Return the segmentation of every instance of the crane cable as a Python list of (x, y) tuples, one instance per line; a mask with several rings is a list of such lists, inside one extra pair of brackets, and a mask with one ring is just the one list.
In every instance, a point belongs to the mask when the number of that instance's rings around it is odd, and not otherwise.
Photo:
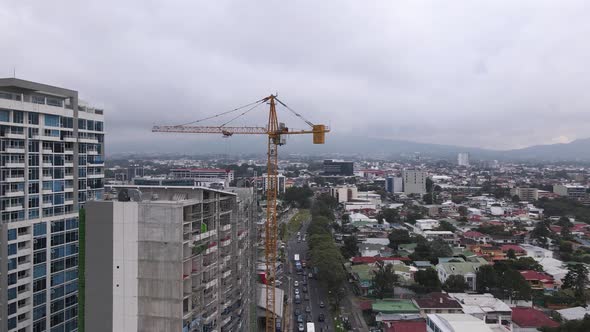
[(266, 98), (262, 100), (261, 100), (256, 104), (247, 110), (238, 115), (224, 123), (219, 126), (219, 128), (221, 128), (240, 117), (248, 113), (257, 107), (263, 104), (263, 102), (267, 100)]
[[(175, 125), (175, 127), (179, 127), (196, 123), (211, 119), (225, 115), (242, 109), (253, 105), (258, 104), (268, 99), (268, 97), (264, 98), (256, 101), (239, 107), (231, 110), (214, 115), (201, 119), (177, 125)], [(233, 118), (232, 120), (229, 121), (233, 121)], [(255, 107), (259, 105), (254, 106)]]
[(314, 125), (314, 124), (303, 117), (303, 116), (292, 109), (276, 97), (275, 96), (275, 100), (276, 100), (287, 109), (293, 113), (295, 115), (301, 119), (305, 122), (310, 126), (313, 127)]

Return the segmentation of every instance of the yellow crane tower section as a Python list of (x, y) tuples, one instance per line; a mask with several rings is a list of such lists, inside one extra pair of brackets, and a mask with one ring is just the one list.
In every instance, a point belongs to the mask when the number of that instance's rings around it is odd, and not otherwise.
[[(225, 138), (236, 134), (253, 135), (266, 135), (268, 139), (267, 150), (267, 164), (268, 184), (266, 189), (267, 205), (267, 220), (265, 227), (266, 291), (266, 332), (274, 332), (276, 327), (276, 317), (273, 311), (277, 300), (275, 297), (277, 250), (278, 235), (277, 214), (278, 174), (278, 146), (285, 144), (285, 135), (313, 134), (313, 144), (325, 144), (325, 134), (330, 131), (328, 127), (320, 124), (316, 125), (306, 120), (302, 116), (278, 99), (276, 95), (271, 95), (253, 103), (222, 113), (189, 123), (175, 126), (154, 126), (151, 131), (156, 132), (185, 133), (222, 134)], [(268, 123), (266, 127), (246, 126), (231, 127), (226, 125), (236, 119), (248, 113), (258, 106), (267, 102), (270, 106), (268, 117)], [(277, 102), (308, 124), (310, 128), (305, 130), (291, 130), (278, 120), (276, 106)], [(241, 110), (248, 107), (249, 108), (228, 121), (218, 126), (196, 126), (195, 123), (215, 118)]]

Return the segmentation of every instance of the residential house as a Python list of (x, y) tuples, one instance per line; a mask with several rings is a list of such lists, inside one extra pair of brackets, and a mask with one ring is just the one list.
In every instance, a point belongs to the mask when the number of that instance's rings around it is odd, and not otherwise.
[(583, 319), (586, 315), (590, 315), (590, 307), (585, 307), (577, 306), (579, 307), (575, 307), (558, 310), (557, 311), (560, 315), (563, 320), (579, 320)]
[(416, 320), (414, 321), (395, 321), (387, 322), (382, 324), (382, 331), (387, 332), (427, 332), (426, 326), (426, 322), (423, 320)]
[(437, 313), (449, 314), (456, 313), (462, 313), (462, 307), (456, 299), (450, 297), (447, 293), (435, 292), (429, 294), (422, 298), (417, 298), (412, 301), (420, 310), (420, 315), (425, 318), (428, 314)]
[(463, 232), (463, 237), (477, 241), (479, 243), (487, 243), (491, 241), (491, 237), (488, 235), (481, 233), (477, 231), (468, 231), (464, 233)]
[(437, 231), (427, 230), (423, 232), (423, 236), (428, 240), (441, 239), (447, 243), (450, 244), (455, 244), (457, 241), (457, 239), (454, 233), (455, 232), (447, 231)]
[(429, 314), (427, 317), (427, 331), (430, 332), (508, 332), (509, 330), (502, 326), (498, 325), (489, 325), (477, 318), (467, 314)]
[(512, 308), (512, 312), (513, 332), (538, 332), (538, 328), (545, 327), (557, 327), (561, 324), (551, 319), (544, 313), (536, 309), (528, 307), (516, 307)]
[(416, 305), (410, 300), (376, 300), (372, 305), (372, 311), (377, 314), (379, 313), (384, 314), (418, 314), (421, 312)]
[(547, 273), (530, 270), (520, 271), (521, 274), (530, 285), (533, 290), (554, 291), (556, 290), (556, 285), (553, 276)]
[(450, 293), (448, 294), (457, 300), (461, 304), (463, 312), (479, 319), (483, 320), (488, 324), (498, 324), (500, 321), (502, 325), (507, 326), (511, 325), (512, 310), (507, 304), (488, 293), (482, 294)]
[(465, 262), (449, 262), (445, 263), (440, 263), (436, 265), (436, 269), (440, 282), (444, 283), (450, 275), (462, 275), (469, 286), (468, 290), (473, 291), (477, 290), (476, 278), (476, 274), (479, 268), (482, 264), (481, 263)]

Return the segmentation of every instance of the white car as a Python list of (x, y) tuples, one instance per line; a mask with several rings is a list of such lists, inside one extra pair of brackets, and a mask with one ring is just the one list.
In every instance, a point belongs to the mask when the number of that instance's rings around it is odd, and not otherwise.
[(294, 286), (297, 287), (299, 286), (299, 282), (297, 281), (298, 280), (294, 281)]
[(300, 293), (299, 289), (298, 288), (294, 288), (296, 289), (294, 290), (296, 295), (299, 295)]

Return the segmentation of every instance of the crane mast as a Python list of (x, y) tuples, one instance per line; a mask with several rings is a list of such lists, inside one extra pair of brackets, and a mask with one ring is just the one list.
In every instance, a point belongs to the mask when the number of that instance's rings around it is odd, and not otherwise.
[[(267, 135), (267, 179), (266, 194), (267, 204), (265, 230), (265, 257), (266, 279), (265, 295), (266, 299), (265, 326), (267, 332), (274, 332), (276, 327), (276, 315), (274, 311), (276, 307), (276, 277), (278, 230), (277, 219), (278, 171), (278, 146), (284, 145), (283, 135), (307, 134), (313, 134), (313, 144), (324, 144), (326, 133), (330, 131), (325, 125), (315, 125), (305, 119), (282, 102), (274, 94), (252, 103), (256, 105), (238, 116), (244, 115), (262, 103), (268, 102), (270, 106), (267, 127), (228, 127), (224, 125), (233, 120), (231, 120), (220, 126), (197, 126), (189, 125), (167, 126), (154, 126), (151, 131), (156, 132), (193, 133), (221, 134), (226, 137), (236, 134), (255, 135)], [(278, 122), (276, 107), (276, 101), (302, 119), (310, 126), (312, 130), (291, 130)], [(239, 110), (239, 108), (220, 114), (222, 115)], [(205, 119), (216, 118), (218, 114)]]

